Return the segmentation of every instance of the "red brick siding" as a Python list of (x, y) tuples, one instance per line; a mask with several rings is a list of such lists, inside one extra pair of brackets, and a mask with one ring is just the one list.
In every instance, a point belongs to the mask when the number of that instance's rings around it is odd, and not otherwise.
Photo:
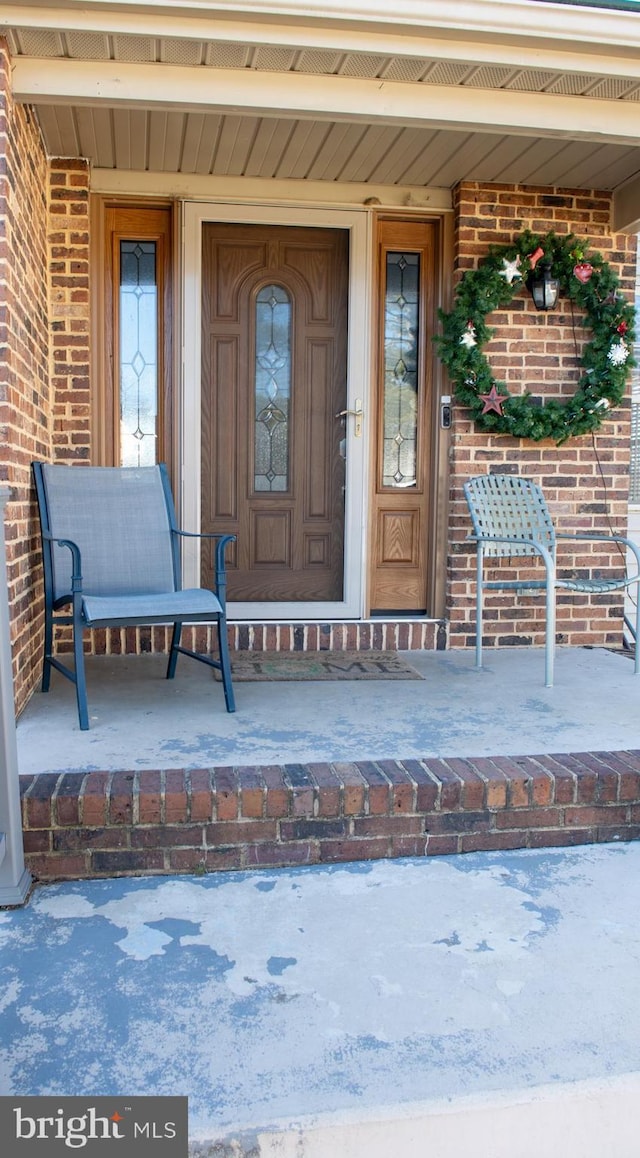
[[(228, 623), (228, 641), (231, 649), (241, 651), (334, 651), (403, 650), (444, 650), (446, 646), (446, 623), (438, 621), (414, 620), (376, 620), (357, 623)], [(86, 634), (85, 649), (96, 655), (168, 653), (170, 646), (171, 628), (163, 626), (148, 627), (99, 629)], [(182, 637), (183, 645), (209, 654), (217, 648), (217, 628), (203, 625), (199, 627), (185, 627)], [(61, 628), (58, 646), (59, 652), (71, 650), (70, 635), (63, 636)]]
[(640, 839), (640, 751), (547, 756), (417, 760), (198, 769), (45, 774), (21, 777), (22, 803), (26, 861), (36, 879), (45, 880), (153, 873), (200, 872), (502, 849), (531, 848)]
[(0, 313), (0, 480), (11, 488), (6, 525), (10, 610), (16, 710), (21, 711), (39, 677), (41, 658), (43, 619), (39, 532), (29, 464), (34, 459), (69, 461), (90, 459), (88, 163), (80, 160), (48, 160), (36, 120), (28, 108), (12, 102), (9, 57), (5, 41), (0, 40), (0, 278), (5, 288)]
[(53, 401), (53, 456), (56, 462), (89, 462), (91, 443), (90, 343), (89, 244), (89, 166), (85, 160), (53, 159), (50, 166), (49, 183), (49, 254), (52, 379)]
[[(48, 258), (50, 293), (52, 412), (52, 461), (70, 465), (89, 462), (91, 455), (90, 332), (89, 203), (90, 169), (85, 160), (51, 159), (49, 177), (49, 249)], [(56, 646), (59, 651), (72, 649), (72, 638), (70, 628), (57, 630)], [(84, 644), (86, 652), (92, 651), (92, 633), (86, 633)]]
[[(559, 448), (551, 440), (538, 443), (476, 431), (462, 406), (455, 406), (451, 450), (451, 493), (447, 601), (450, 646), (471, 646), (475, 640), (474, 616), (475, 556), (463, 542), (471, 529), (461, 484), (471, 475), (504, 471), (532, 478), (542, 486), (559, 530), (575, 532), (625, 533), (627, 514), (630, 420), (629, 401), (615, 410), (595, 435), (571, 439)], [(635, 236), (610, 234), (610, 195), (605, 193), (506, 185), (486, 186), (467, 181), (455, 191), (455, 260), (457, 272), (476, 267), (490, 244), (506, 244), (527, 227), (535, 232), (575, 233), (589, 241), (618, 272), (623, 292), (633, 301), (635, 278)], [(496, 377), (518, 391), (526, 387), (536, 395), (572, 394), (578, 376), (571, 313), (564, 298), (552, 314), (537, 313), (524, 287), (508, 308), (487, 318), (496, 333), (486, 350)], [(621, 592), (595, 597), (560, 595), (558, 602), (557, 638), (570, 646), (620, 644), (623, 600)], [(518, 596), (511, 592), (486, 595), (485, 643), (495, 646), (544, 641), (544, 597)], [(565, 568), (614, 567), (620, 572), (624, 564), (620, 553), (596, 547), (573, 552), (563, 547), (557, 559)], [(579, 312), (575, 317), (578, 346), (590, 335), (588, 329), (581, 334)], [(499, 579), (501, 571), (494, 567), (487, 577)]]
[(49, 372), (49, 327), (47, 273), (47, 202), (48, 168), (39, 129), (29, 109), (13, 104), (10, 80), (10, 63), (5, 42), (0, 39), (0, 279), (3, 287), (0, 309), (0, 479), (10, 490), (6, 524), (9, 596), (17, 709), (25, 703), (33, 685), (42, 642), (43, 618), (39, 596), (41, 577), (37, 519), (31, 491), (30, 462), (35, 457), (46, 458), (50, 456), (52, 399)]

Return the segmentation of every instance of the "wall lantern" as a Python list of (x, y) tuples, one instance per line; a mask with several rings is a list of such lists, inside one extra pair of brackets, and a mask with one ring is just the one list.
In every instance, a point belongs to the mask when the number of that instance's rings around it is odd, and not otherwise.
[(527, 284), (532, 296), (536, 309), (542, 311), (552, 310), (557, 306), (560, 284), (559, 279), (552, 276), (551, 269), (551, 259), (547, 260), (538, 264), (535, 269), (531, 271), (527, 280)]

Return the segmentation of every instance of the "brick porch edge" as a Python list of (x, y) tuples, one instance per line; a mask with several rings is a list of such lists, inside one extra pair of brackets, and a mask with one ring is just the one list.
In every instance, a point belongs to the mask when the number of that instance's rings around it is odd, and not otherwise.
[(640, 750), (512, 757), (434, 759), (156, 771), (43, 774), (21, 777), (26, 860), (36, 879), (46, 880), (206, 871), (328, 863), (389, 857), (449, 854), (480, 850), (530, 848), (638, 839), (640, 835)]

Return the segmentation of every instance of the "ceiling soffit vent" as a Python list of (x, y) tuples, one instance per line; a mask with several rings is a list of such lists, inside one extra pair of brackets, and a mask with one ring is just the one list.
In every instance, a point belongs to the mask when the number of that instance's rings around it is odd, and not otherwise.
[(110, 60), (109, 37), (105, 34), (97, 33), (67, 32), (64, 37), (67, 49), (67, 55), (73, 59), (98, 60)]
[(296, 63), (296, 71), (316, 75), (331, 75), (337, 71), (344, 54), (332, 51), (302, 50)]
[(489, 66), (482, 66), (473, 72), (464, 82), (465, 87), (476, 87), (488, 89), (497, 89), (505, 87), (516, 71), (514, 68), (493, 67)]
[(139, 36), (119, 36), (113, 38), (115, 59), (120, 61), (133, 63), (138, 62), (152, 62), (156, 60), (156, 38)]
[(235, 69), (247, 67), (248, 62), (253, 50), (248, 45), (236, 43), (211, 43), (207, 48), (205, 62), (211, 67), (227, 69)]
[(200, 41), (192, 40), (162, 40), (161, 45), (161, 60), (165, 63), (182, 66), (197, 66), (203, 63), (207, 47)]

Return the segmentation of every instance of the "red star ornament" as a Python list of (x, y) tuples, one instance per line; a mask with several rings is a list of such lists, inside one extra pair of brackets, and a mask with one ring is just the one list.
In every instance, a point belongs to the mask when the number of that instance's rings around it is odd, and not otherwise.
[(494, 410), (498, 415), (503, 416), (502, 406), (507, 399), (503, 396), (499, 395), (494, 384), (488, 394), (479, 395), (479, 399), (483, 402), (483, 406), (482, 415)]

